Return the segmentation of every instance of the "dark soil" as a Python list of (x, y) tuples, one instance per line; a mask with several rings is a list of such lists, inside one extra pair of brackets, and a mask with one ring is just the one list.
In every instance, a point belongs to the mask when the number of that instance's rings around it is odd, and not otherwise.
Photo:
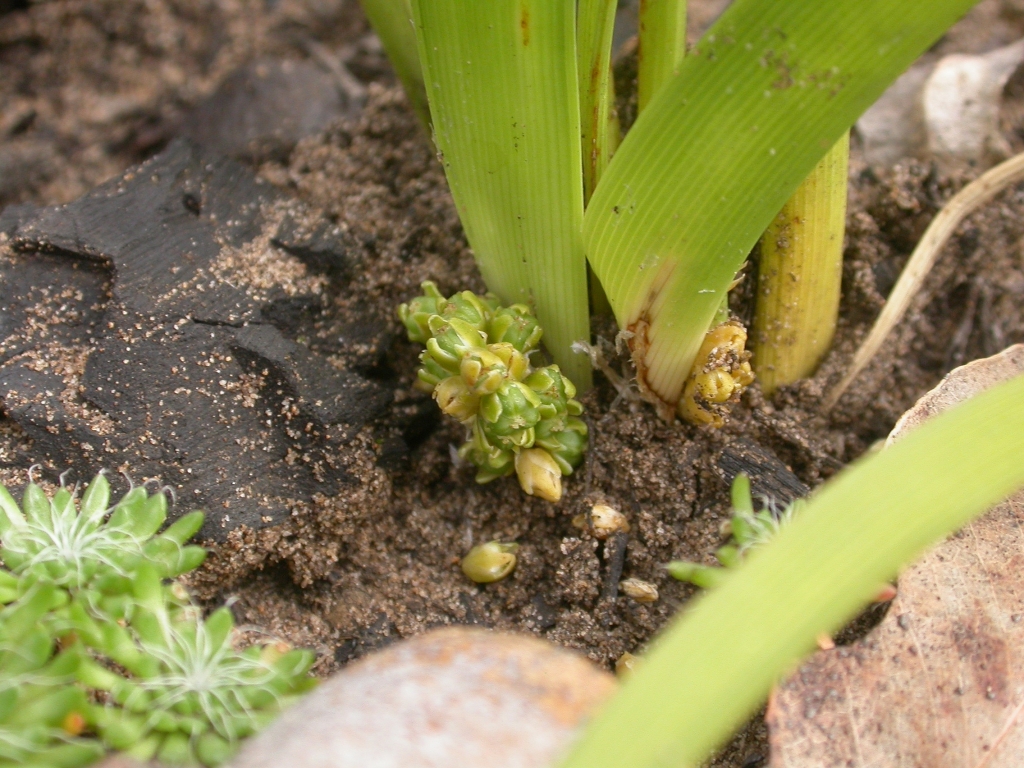
[[(8, 236), (0, 235), (0, 262), (28, 282), (5, 285), (4, 311), (27, 319), (14, 330), (0, 323), (0, 364), (49, 378), (38, 401), (20, 397), (26, 378), (0, 382), (0, 480), (19, 487), (37, 461), (50, 482), (72, 464), (84, 480), (105, 458), (86, 455), (84, 431), (48, 430), (55, 413), (76, 429), (126, 438), (109, 453), (135, 481), (154, 478), (178, 490), (178, 513), (203, 502), (213, 522), (204, 532), (213, 552), (191, 585), (210, 604), (231, 600), (238, 620), (321, 652), (317, 672), (327, 674), (369, 650), (440, 624), (467, 623), (536, 633), (610, 667), (626, 651), (637, 653), (694, 592), (667, 577), (660, 565), (674, 558), (711, 562), (728, 508), (728, 483), (739, 469), (753, 473), (756, 492), (784, 501), (819, 484), (885, 436), (898, 416), (954, 366), (1024, 340), (1024, 189), (1010, 190), (965, 223), (946, 249), (911, 313), (831, 414), (818, 407), (825, 388), (838, 380), (920, 235), (941, 205), (981, 169), (949, 177), (916, 160), (888, 169), (866, 168), (853, 151), (842, 313), (835, 347), (817, 375), (764, 400), (755, 384), (720, 431), (659, 422), (650, 408), (616, 392), (601, 376), (585, 400), (592, 439), (585, 465), (567, 482), (565, 499), (557, 506), (523, 495), (513, 477), (480, 487), (452, 457), (463, 430), (438, 418), (429, 398), (411, 389), (418, 349), (404, 339), (393, 309), (431, 278), (445, 291), (483, 288), (433, 152), (353, 3), (318, 0), (207, 2), (201, 0), (57, 0), (0, 8), (0, 205), (68, 203), (162, 149), (203, 111), (201, 103), (240, 66), (269, 58), (317, 64), (336, 81), (339, 61), (368, 89), (363, 95), (342, 77), (330, 125), (303, 139), (275, 127), (272, 142), (210, 150), (233, 153), (249, 163), (260, 179), (252, 236), (236, 249), (228, 284), (243, 286), (228, 302), (243, 315), (214, 317), (218, 307), (164, 306), (159, 313), (132, 304), (129, 248), (109, 244), (90, 262), (83, 239), (61, 247), (51, 229), (29, 238), (38, 208), (7, 208)], [(214, 360), (207, 398), (233, 410), (231, 439), (251, 438), (251, 455), (270, 454), (255, 470), (244, 457), (187, 441), (173, 446), (151, 405), (158, 393), (186, 386), (188, 369), (158, 368), (161, 346), (131, 359), (138, 370), (163, 371), (160, 386), (140, 383), (138, 412), (97, 394), (104, 355), (116, 364), (128, 347), (167, 335), (182, 345), (181, 319), (213, 328), (214, 346), (190, 346), (189, 360)], [(457, 561), (472, 545), (493, 539), (520, 542), (518, 569), (506, 581), (479, 587), (464, 578)], [(1024, 33), (1018, 2), (986, 0), (952, 36), (991, 47)], [(320, 389), (343, 374), (382, 396), (382, 407), (358, 418), (320, 411)], [(633, 525), (627, 541), (600, 542), (570, 521), (598, 500), (619, 508)], [(756, 721), (715, 763), (756, 766), (764, 753), (763, 725)], [(1018, 149), (1024, 136), (1024, 89), (1013, 79), (1004, 116), (1007, 140)], [(619, 573), (656, 583), (661, 599), (644, 605), (616, 593)], [(82, 293), (31, 292), (63, 270)], [(224, 485), (245, 480), (251, 488), (233, 521)], [(751, 314), (751, 277), (733, 295), (739, 317)], [(338, 243), (312, 246), (317, 225), (335, 227)], [(211, 223), (216, 259), (231, 242)], [(187, 472), (189, 451), (206, 456), (203, 472)], [(611, 323), (595, 318), (597, 338), (613, 339)], [(320, 431), (310, 437), (294, 433), (300, 417)], [(292, 242), (280, 229), (290, 215), (297, 223)], [(189, 394), (174, 409), (200, 408)], [(128, 447), (161, 443), (163, 453)], [(277, 259), (263, 258), (274, 236)], [(126, 427), (137, 412), (144, 426)]]

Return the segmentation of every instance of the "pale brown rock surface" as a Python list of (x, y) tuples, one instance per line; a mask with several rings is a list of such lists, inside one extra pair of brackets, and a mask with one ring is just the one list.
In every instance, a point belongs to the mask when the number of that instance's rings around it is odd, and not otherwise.
[[(864, 641), (818, 653), (774, 693), (768, 712), (773, 768), (824, 768), (830, 766), (906, 768), (1008, 768), (1021, 766), (1024, 753), (1024, 492), (1020, 492), (931, 551), (899, 577), (899, 592), (883, 622)], [(1024, 345), (1015, 345), (1002, 353), (955, 369), (899, 421), (890, 437), (890, 443), (935, 414), (998, 383), (1024, 373)]]
[(282, 768), (290, 765), (317, 768), (547, 768), (564, 752), (580, 727), (615, 688), (615, 678), (578, 655), (535, 638), (464, 627), (433, 631), (370, 655), (331, 678), (246, 745), (232, 763), (232, 768)]

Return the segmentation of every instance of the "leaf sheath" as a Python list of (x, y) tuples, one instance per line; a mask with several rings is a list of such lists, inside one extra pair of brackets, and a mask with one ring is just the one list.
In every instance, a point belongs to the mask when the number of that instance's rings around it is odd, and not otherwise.
[(754, 366), (763, 391), (770, 396), (778, 387), (811, 375), (830, 347), (835, 332), (840, 300), (847, 191), (849, 136), (845, 133), (802, 183), (761, 237), (753, 337)]

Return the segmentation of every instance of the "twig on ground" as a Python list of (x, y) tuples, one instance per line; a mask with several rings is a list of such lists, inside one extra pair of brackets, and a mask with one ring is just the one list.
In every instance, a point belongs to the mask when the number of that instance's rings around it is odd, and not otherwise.
[(858, 349), (847, 373), (825, 398), (823, 408), (826, 412), (832, 408), (864, 367), (870, 362), (892, 330), (901, 320), (934, 264), (942, 248), (961, 222), (969, 215), (1010, 186), (1024, 179), (1024, 152), (991, 169), (956, 194), (934, 218), (912, 254), (870, 332)]

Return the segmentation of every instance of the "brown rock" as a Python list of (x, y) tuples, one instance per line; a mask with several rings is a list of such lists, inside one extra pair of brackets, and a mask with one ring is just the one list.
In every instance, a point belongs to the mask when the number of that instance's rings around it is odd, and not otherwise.
[(235, 768), (282, 768), (289, 765), (310, 768), (540, 768), (549, 766), (560, 756), (584, 722), (615, 688), (614, 677), (572, 652), (531, 637), (505, 634), (474, 628), (448, 628), (427, 633), (364, 658), (325, 683), (244, 747), (231, 765)]

